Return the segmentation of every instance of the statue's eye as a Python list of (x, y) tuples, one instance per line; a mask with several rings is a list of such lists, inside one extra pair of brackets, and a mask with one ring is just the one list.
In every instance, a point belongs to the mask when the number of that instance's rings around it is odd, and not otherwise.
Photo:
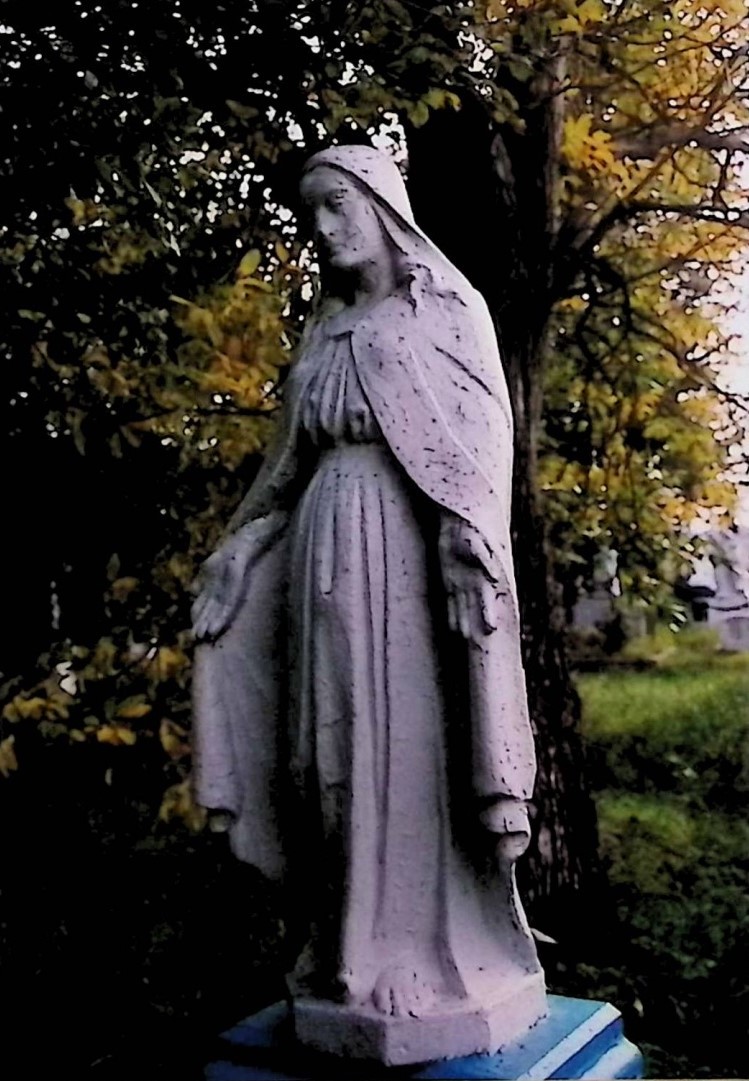
[(345, 196), (343, 192), (334, 192), (327, 197), (327, 207), (332, 210), (340, 210), (345, 201)]

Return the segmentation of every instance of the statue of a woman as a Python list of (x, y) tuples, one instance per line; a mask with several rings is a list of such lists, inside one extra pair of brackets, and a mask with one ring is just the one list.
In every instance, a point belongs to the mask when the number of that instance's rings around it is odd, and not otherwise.
[(288, 977), (299, 1038), (316, 1046), (402, 1062), (494, 1049), (545, 1013), (543, 977), (515, 889), (513, 861), (525, 849), (535, 764), (525, 693), (509, 532), (512, 447), (511, 411), (491, 320), (483, 299), (414, 223), (403, 180), (390, 157), (369, 148), (349, 145), (318, 152), (306, 165), (301, 188), (314, 228), (324, 284), (287, 381), (275, 442), (219, 547), (204, 566), (193, 614), (197, 645), (194, 684), (197, 799), (211, 811), (228, 816), (233, 851), (272, 877), (286, 879), (306, 930), (295, 969)]

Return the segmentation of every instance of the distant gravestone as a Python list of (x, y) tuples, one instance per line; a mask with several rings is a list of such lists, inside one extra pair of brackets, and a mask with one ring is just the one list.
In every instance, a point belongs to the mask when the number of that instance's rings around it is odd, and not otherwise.
[(730, 616), (716, 624), (720, 634), (723, 647), (728, 650), (740, 652), (749, 651), (749, 612), (744, 616)]
[(613, 619), (615, 613), (612, 587), (616, 577), (617, 555), (610, 549), (602, 548), (595, 557), (593, 569), (593, 589), (582, 593), (578, 599), (573, 610), (573, 625), (582, 629), (601, 629)]
[(737, 526), (727, 530), (713, 530), (707, 537), (708, 550), (706, 557), (689, 580), (689, 584), (699, 597), (706, 625), (718, 633), (721, 645), (726, 650), (742, 652), (749, 651), (749, 529)]

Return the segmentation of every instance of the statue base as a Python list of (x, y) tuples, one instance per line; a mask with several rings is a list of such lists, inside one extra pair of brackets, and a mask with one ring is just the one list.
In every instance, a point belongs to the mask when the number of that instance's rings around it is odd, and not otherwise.
[(548, 1016), (496, 1050), (407, 1066), (383, 1066), (361, 1057), (335, 1056), (300, 1046), (294, 1037), (293, 1020), (286, 1005), (280, 1002), (250, 1017), (221, 1036), (220, 1058), (206, 1066), (205, 1081), (339, 1081), (396, 1078), (400, 1081), (478, 1081), (483, 1078), (508, 1081), (585, 1078), (606, 1081), (617, 1078), (642, 1078), (644, 1064), (639, 1050), (624, 1037), (620, 1012), (609, 1004), (550, 995), (548, 999)]
[(539, 973), (515, 982), (510, 990), (489, 1006), (461, 1003), (457, 1009), (431, 1012), (417, 1018), (409, 1016), (398, 1017), (386, 1016), (371, 1007), (353, 1007), (312, 999), (295, 1000), (293, 1007), (294, 1034), (299, 1043), (313, 1050), (347, 1059), (365, 1059), (389, 1066), (399, 1066), (489, 1052), (504, 1045), (526, 1032), (548, 1014), (543, 974)]

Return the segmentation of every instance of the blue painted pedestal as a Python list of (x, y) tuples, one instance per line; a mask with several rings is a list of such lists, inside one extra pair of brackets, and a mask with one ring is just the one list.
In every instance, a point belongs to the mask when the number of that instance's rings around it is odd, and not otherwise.
[(549, 996), (549, 1015), (520, 1038), (495, 1054), (479, 1054), (432, 1063), (388, 1068), (357, 1060), (342, 1061), (295, 1046), (285, 1004), (276, 1004), (250, 1017), (221, 1036), (220, 1059), (206, 1067), (206, 1081), (335, 1081), (339, 1079), (418, 1081), (500, 1079), (504, 1081), (543, 1081), (547, 1079), (589, 1079), (642, 1078), (643, 1062), (639, 1050), (624, 1037), (620, 1013), (610, 1004), (553, 996)]

